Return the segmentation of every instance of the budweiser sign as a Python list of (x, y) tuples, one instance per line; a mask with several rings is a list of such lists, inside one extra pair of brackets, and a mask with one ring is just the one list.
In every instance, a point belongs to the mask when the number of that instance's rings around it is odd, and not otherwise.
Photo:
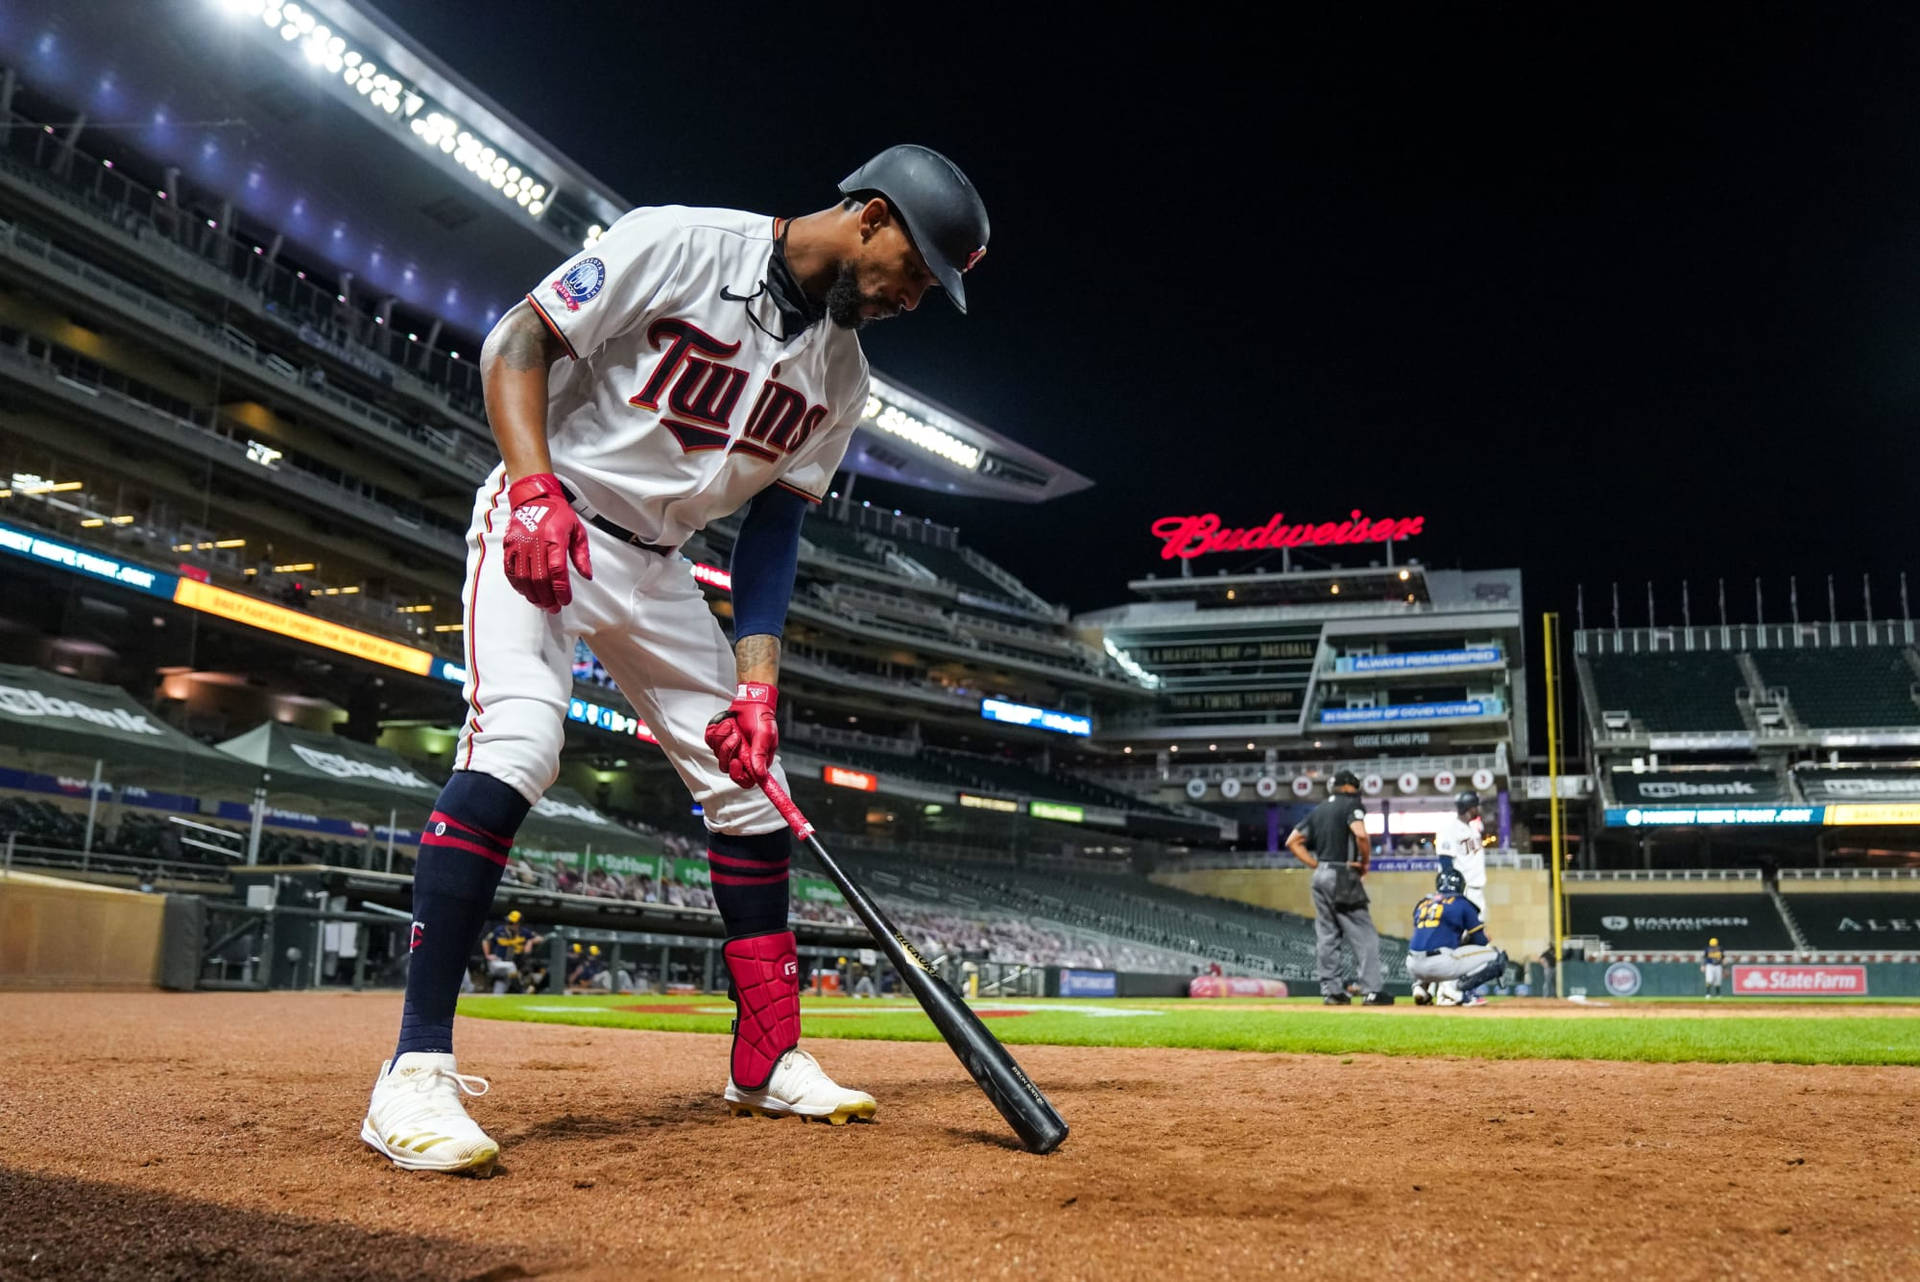
[(1370, 519), (1356, 508), (1345, 521), (1333, 522), (1285, 524), (1285, 513), (1276, 513), (1263, 525), (1237, 528), (1225, 527), (1217, 514), (1163, 516), (1151, 524), (1151, 533), (1163, 541), (1162, 560), (1189, 559), (1211, 553), (1283, 548), (1322, 547), (1400, 541), (1422, 533), (1424, 517)]

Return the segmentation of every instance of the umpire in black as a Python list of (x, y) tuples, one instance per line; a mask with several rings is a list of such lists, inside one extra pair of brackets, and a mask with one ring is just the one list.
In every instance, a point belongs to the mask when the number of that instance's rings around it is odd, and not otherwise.
[(1360, 983), (1368, 1005), (1393, 1004), (1392, 996), (1384, 992), (1379, 937), (1368, 910), (1369, 898), (1362, 882), (1372, 851), (1357, 779), (1352, 771), (1342, 770), (1334, 775), (1328, 800), (1316, 807), (1288, 836), (1287, 848), (1313, 872), (1312, 895), (1315, 909), (1316, 961), (1324, 1002), (1329, 1005), (1350, 1005), (1339, 946), (1343, 937), (1355, 953)]

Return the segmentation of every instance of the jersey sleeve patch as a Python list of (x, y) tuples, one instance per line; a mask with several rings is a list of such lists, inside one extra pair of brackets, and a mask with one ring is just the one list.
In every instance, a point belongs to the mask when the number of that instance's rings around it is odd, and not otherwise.
[(551, 284), (551, 289), (568, 311), (578, 311), (581, 305), (598, 295), (605, 284), (607, 273), (605, 263), (598, 256), (578, 260)]

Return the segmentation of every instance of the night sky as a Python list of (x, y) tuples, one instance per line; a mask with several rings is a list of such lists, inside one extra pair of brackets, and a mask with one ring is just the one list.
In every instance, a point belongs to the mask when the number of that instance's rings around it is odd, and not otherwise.
[(1787, 574), (1799, 573), (1803, 616), (1825, 615), (1825, 574), (1839, 576), (1841, 617), (1861, 616), (1861, 573), (1873, 573), (1875, 617), (1898, 612), (1920, 465), (1920, 15), (1885, 5), (1611, 9), (1574, 16), (1453, 5), (1278, 16), (1262, 27), (1090, 9), (1069, 20), (1047, 7), (769, 7), (755, 20), (735, 6), (385, 0), (384, 9), (509, 110), (635, 202), (717, 204), (791, 215), (826, 206), (841, 175), (892, 141), (920, 141), (948, 153), (973, 177), (993, 216), (992, 251), (969, 278), (974, 314), (960, 318), (941, 298), (866, 333), (874, 365), (1094, 478), (1091, 492), (1041, 507), (948, 503), (910, 491), (888, 500), (949, 522), (1045, 595), (1083, 609), (1123, 600), (1126, 580), (1161, 565), (1146, 525), (1166, 512), (1218, 511), (1226, 522), (1426, 514), (1429, 532), (1406, 548), (1435, 566), (1522, 566), (1530, 607), (1571, 609), (1584, 581), (1590, 623), (1619, 579), (1627, 624), (1643, 623), (1651, 578), (1663, 623), (1678, 621), (1681, 578), (1692, 579), (1695, 622), (1713, 619), (1713, 578), (1726, 575), (1733, 619), (1753, 617), (1753, 576), (1766, 576), (1768, 618), (1785, 618)]

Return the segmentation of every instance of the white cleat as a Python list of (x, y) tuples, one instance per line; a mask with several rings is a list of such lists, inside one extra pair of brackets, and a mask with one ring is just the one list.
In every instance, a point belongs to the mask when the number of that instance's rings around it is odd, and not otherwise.
[(489, 1088), (485, 1079), (458, 1073), (452, 1054), (406, 1053), (382, 1065), (362, 1128), (362, 1140), (403, 1169), (490, 1174), (500, 1148), (466, 1113), (461, 1096), (484, 1096)]
[(822, 1120), (837, 1126), (854, 1120), (871, 1121), (878, 1107), (874, 1098), (863, 1092), (842, 1088), (828, 1077), (809, 1053), (795, 1049), (787, 1052), (777, 1063), (764, 1090), (748, 1092), (736, 1086), (730, 1074), (724, 1096), (734, 1116), (751, 1115), (776, 1118), (792, 1115), (808, 1120)]
[(1415, 1005), (1422, 1006), (1433, 1004), (1435, 999), (1433, 989), (1428, 982), (1423, 980), (1414, 982), (1412, 992), (1412, 1000)]

